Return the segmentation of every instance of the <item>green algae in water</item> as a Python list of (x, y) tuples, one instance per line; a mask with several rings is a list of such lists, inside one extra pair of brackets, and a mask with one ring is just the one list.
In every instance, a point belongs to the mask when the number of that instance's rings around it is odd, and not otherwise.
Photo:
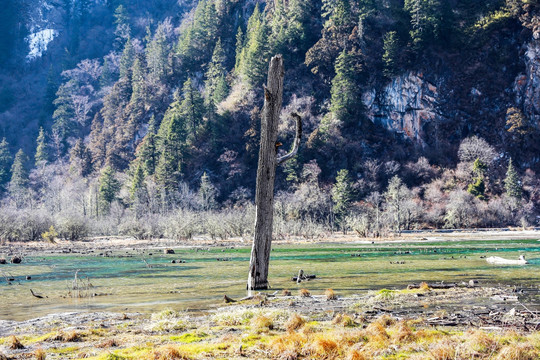
[[(156, 254), (152, 256), (135, 254), (131, 257), (119, 253), (114, 257), (75, 255), (41, 256), (27, 257), (21, 265), (3, 265), (0, 270), (16, 279), (10, 286), (4, 280), (0, 284), (0, 319), (27, 319), (51, 313), (71, 311), (87, 311), (156, 312), (168, 307), (177, 310), (204, 309), (220, 304), (224, 294), (234, 298), (246, 296), (245, 287), (249, 262), (250, 248), (245, 247), (232, 249), (212, 248), (207, 251), (198, 251), (191, 249), (178, 249), (174, 255)], [(374, 289), (401, 289), (414, 282), (467, 282), (471, 279), (479, 280), (483, 285), (506, 284), (539, 287), (540, 281), (537, 275), (540, 268), (540, 244), (537, 240), (467, 241), (402, 242), (345, 244), (322, 244), (274, 246), (271, 254), (270, 277), (271, 291), (288, 289), (295, 293), (301, 288), (306, 288), (313, 294), (322, 294), (330, 287), (342, 296)], [(67, 295), (77, 269), (79, 276), (87, 279), (92, 285), (91, 293), (96, 295), (89, 298), (75, 299)], [(517, 259), (520, 254), (525, 254), (530, 264), (525, 266), (498, 266), (488, 264), (483, 257), (498, 256)], [(317, 279), (299, 284), (291, 281), (291, 277), (297, 274), (300, 268), (308, 274), (317, 274)], [(46, 298), (38, 299), (30, 296), (30, 289)], [(174, 264), (170, 261), (180, 259), (186, 262)], [(32, 281), (24, 280), (31, 275)]]

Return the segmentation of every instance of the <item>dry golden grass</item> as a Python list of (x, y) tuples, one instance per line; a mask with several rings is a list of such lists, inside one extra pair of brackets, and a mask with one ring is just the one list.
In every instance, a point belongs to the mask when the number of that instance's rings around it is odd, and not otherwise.
[(321, 334), (316, 336), (312, 342), (308, 346), (308, 352), (312, 358), (329, 359), (335, 359), (339, 354), (339, 347), (336, 341), (329, 336), (329, 334)]
[(396, 319), (395, 319), (389, 315), (385, 314), (375, 320), (374, 322), (381, 324), (383, 327), (387, 327), (395, 324), (396, 323)]
[(1, 353), (0, 354), (0, 360), (9, 360), (8, 357)]
[(392, 334), (392, 338), (394, 342), (401, 343), (406, 343), (411, 342), (416, 340), (416, 337), (414, 333), (407, 323), (403, 321), (398, 324), (397, 323), (397, 328), (395, 332)]
[(520, 343), (518, 344), (511, 344), (507, 345), (501, 349), (498, 355), (495, 359), (498, 360), (536, 360), (540, 359), (540, 349), (538, 348), (535, 349), (531, 344)]
[(357, 325), (357, 324), (353, 319), (352, 317), (346, 314), (337, 314), (332, 321), (332, 325), (337, 325), (345, 327), (353, 327)]
[(113, 338), (114, 339), (109, 339), (101, 343), (96, 345), (97, 348), (105, 348), (116, 347), (119, 345), (117, 341)]
[(453, 342), (448, 339), (445, 339), (442, 341), (434, 344), (429, 351), (429, 358), (435, 360), (454, 360), (456, 356), (456, 350), (457, 344)]
[(325, 291), (325, 295), (328, 301), (333, 300), (337, 300), (337, 295), (334, 291), (333, 289), (328, 289)]
[(295, 359), (299, 357), (306, 342), (307, 338), (304, 336), (296, 332), (289, 332), (270, 340), (269, 347), (273, 355), (281, 359)]
[(178, 348), (171, 345), (165, 345), (153, 351), (151, 359), (156, 360), (190, 360), (193, 358), (180, 351)]
[(476, 329), (467, 331), (464, 335), (465, 342), (461, 344), (459, 348), (462, 355), (466, 357), (473, 358), (481, 357), (483, 355), (489, 355), (495, 353), (500, 347), (500, 343), (487, 333), (481, 330)]
[(286, 289), (282, 291), (282, 296), (291, 296), (292, 294), (290, 290), (286, 290)]
[(38, 349), (34, 351), (34, 358), (37, 360), (45, 360), (46, 358), (46, 352), (42, 349)]
[(306, 321), (304, 318), (299, 315), (295, 313), (290, 315), (289, 319), (287, 321), (284, 325), (285, 329), (290, 332), (290, 331), (294, 331), (300, 329), (301, 327), (305, 325)]
[(379, 322), (374, 322), (368, 325), (364, 331), (364, 333), (368, 340), (370, 348), (375, 348), (380, 349), (385, 347), (388, 345), (390, 337), (386, 331), (385, 327)]
[(303, 288), (299, 290), (299, 296), (304, 297), (310, 297), (311, 295), (311, 294), (308, 289)]
[(82, 338), (81, 334), (74, 330), (67, 333), (63, 333), (62, 336), (62, 340), (65, 342), (77, 342), (81, 340)]
[(20, 341), (13, 335), (9, 337), (8, 344), (8, 348), (12, 350), (23, 349), (24, 349), (24, 347)]
[(349, 360), (368, 360), (372, 358), (371, 356), (367, 355), (360, 349), (351, 348), (348, 352), (346, 359)]
[(250, 322), (252, 328), (257, 331), (265, 331), (272, 330), (274, 326), (273, 321), (272, 319), (264, 315), (257, 315), (252, 318)]
[(431, 289), (427, 283), (426, 282), (422, 282), (419, 289), (426, 292), (431, 290)]

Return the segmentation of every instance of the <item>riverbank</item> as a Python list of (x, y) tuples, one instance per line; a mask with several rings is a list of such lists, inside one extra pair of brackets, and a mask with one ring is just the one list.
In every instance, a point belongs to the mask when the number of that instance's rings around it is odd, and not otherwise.
[[(53, 253), (86, 253), (98, 251), (117, 251), (151, 249), (163, 249), (171, 247), (240, 247), (251, 246), (252, 238), (239, 238), (215, 239), (205, 236), (184, 240), (162, 239), (136, 239), (132, 237), (108, 236), (92, 237), (84, 240), (74, 241), (69, 241), (58, 239), (53, 243), (43, 241), (37, 242), (11, 242), (0, 245), (0, 257), (7, 257), (18, 254)], [(505, 229), (457, 230), (427, 230), (407, 232), (397, 235), (381, 238), (368, 238), (360, 237), (352, 233), (347, 234), (335, 233), (320, 237), (308, 239), (301, 237), (276, 237), (272, 243), (276, 245), (324, 243), (343, 244), (359, 243), (359, 244), (399, 242), (424, 242), (470, 240), (499, 240), (522, 239), (540, 239), (540, 230), (525, 230), (517, 228), (503, 228)]]
[(459, 287), (447, 289), (432, 289), (425, 284), (417, 289), (389, 290), (373, 291), (365, 295), (343, 297), (329, 290), (322, 294), (310, 294), (305, 291), (289, 294), (281, 292), (274, 296), (261, 294), (245, 301), (226, 304), (206, 314), (166, 310), (150, 315), (135, 313), (72, 313), (56, 314), (21, 322), (0, 321), (0, 354), (12, 359), (35, 359), (37, 354), (45, 354), (47, 359), (247, 359), (296, 359), (301, 358), (330, 359), (537, 359), (540, 355), (540, 314), (519, 301), (512, 288)]

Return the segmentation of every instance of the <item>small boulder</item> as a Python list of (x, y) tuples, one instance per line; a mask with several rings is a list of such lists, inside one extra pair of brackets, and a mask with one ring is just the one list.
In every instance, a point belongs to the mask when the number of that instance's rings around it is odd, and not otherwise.
[(7, 263), (6, 259), (2, 258), (0, 258), (0, 264), (7, 264)]
[(175, 251), (173, 249), (167, 248), (169, 249), (164, 249), (164, 254), (175, 254)]
[(22, 262), (22, 258), (18, 256), (13, 256), (11, 259), (11, 263), (16, 264), (20, 264)]

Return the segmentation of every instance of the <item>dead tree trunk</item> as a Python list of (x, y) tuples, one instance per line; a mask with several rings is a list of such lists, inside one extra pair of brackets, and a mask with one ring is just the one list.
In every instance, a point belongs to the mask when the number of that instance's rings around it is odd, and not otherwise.
[(261, 122), (261, 136), (258, 166), (255, 202), (256, 208), (256, 218), (253, 245), (251, 255), (247, 286), (247, 290), (268, 289), (268, 272), (272, 238), (274, 195), (274, 185), (276, 166), (292, 158), (298, 150), (302, 131), (300, 116), (293, 114), (297, 123), (297, 131), (293, 149), (290, 153), (278, 159), (277, 154), (277, 132), (282, 103), (284, 71), (282, 55), (276, 55), (270, 60), (267, 85), (264, 89), (265, 98)]

